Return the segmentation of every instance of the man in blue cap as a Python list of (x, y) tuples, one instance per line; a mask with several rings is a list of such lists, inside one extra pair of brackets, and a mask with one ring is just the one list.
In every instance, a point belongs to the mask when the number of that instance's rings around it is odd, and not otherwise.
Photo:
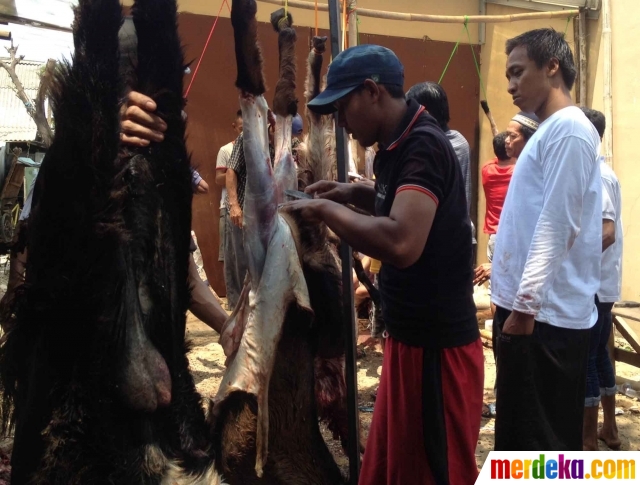
[[(360, 485), (435, 484), (471, 484), (477, 477), (475, 454), (482, 408), (484, 363), (473, 299), (471, 256), (471, 228), (468, 217), (463, 176), (453, 148), (435, 120), (414, 100), (404, 100), (404, 68), (392, 50), (374, 45), (363, 45), (347, 49), (335, 58), (329, 69), (327, 89), (307, 105), (320, 114), (338, 113), (337, 123), (365, 148), (378, 142), (379, 148), (374, 164), (376, 179), (375, 188), (364, 184), (346, 184), (324, 181), (309, 186), (306, 192), (315, 193), (315, 199), (290, 202), (286, 207), (310, 219), (324, 222), (355, 250), (382, 261), (380, 284), (383, 317), (387, 328), (383, 369), (360, 478)], [(346, 202), (368, 211), (376, 217), (359, 214), (345, 207)]]

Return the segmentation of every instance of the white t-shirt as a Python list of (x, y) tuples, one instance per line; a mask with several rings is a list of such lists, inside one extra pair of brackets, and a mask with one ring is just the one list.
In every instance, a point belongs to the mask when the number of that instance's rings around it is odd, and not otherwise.
[(623, 230), (621, 216), (621, 193), (619, 181), (613, 170), (604, 162), (604, 158), (600, 157), (600, 165), (602, 184), (602, 219), (607, 219), (615, 222), (615, 242), (602, 254), (601, 281), (598, 297), (601, 302), (612, 303), (619, 301), (621, 297), (621, 287), (623, 240)]
[[(216, 171), (220, 169), (226, 169), (235, 143), (231, 142), (221, 147), (217, 156), (216, 167)], [(221, 194), (220, 209), (223, 209), (225, 206), (226, 192), (226, 188), (223, 187)]]
[(599, 288), (602, 252), (602, 185), (598, 155), (600, 140), (596, 130), (578, 107), (568, 107), (557, 112), (543, 122), (525, 147), (516, 164), (501, 216), (492, 266), (491, 286), (493, 303), (501, 307), (536, 316), (536, 320), (562, 328), (587, 329), (595, 325), (597, 314), (594, 298)]

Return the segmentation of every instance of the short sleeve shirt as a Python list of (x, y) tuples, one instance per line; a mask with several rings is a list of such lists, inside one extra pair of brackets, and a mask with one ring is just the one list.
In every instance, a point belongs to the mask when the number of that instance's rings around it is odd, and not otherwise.
[[(228, 164), (234, 146), (234, 142), (231, 142), (221, 147), (218, 153), (216, 163), (216, 171), (221, 170), (227, 170)], [(223, 209), (225, 207), (226, 195), (226, 188), (223, 187), (221, 194), (221, 202), (220, 209)]]
[[(229, 159), (227, 168), (232, 170), (236, 173), (237, 179), (237, 196), (240, 207), (244, 208), (244, 200), (246, 185), (246, 179), (247, 175), (246, 168), (246, 164), (243, 146), (243, 133), (241, 133), (234, 143), (233, 150)], [(273, 162), (275, 155), (273, 145), (270, 144), (269, 149), (271, 162)], [(229, 197), (227, 192), (225, 203), (228, 208), (229, 206)]]
[(498, 229), (499, 222), (507, 192), (513, 173), (515, 165), (499, 166), (497, 157), (483, 166), (482, 171), (482, 180), (486, 201), (486, 210), (484, 228), (485, 234), (496, 234)]
[(407, 268), (399, 268), (383, 261), (380, 278), (383, 317), (388, 331), (392, 337), (409, 345), (442, 348), (461, 346), (472, 342), (479, 337), (473, 293), (472, 249), (471, 228), (467, 210), (464, 181), (454, 150), (435, 120), (411, 99), (405, 118), (398, 129), (396, 141), (378, 151), (374, 164), (376, 179), (376, 216), (389, 216), (396, 195), (406, 190), (416, 190), (430, 197), (437, 205), (435, 217), (422, 254), (416, 263)]
[(602, 182), (602, 218), (610, 220), (615, 222), (615, 242), (602, 253), (601, 280), (598, 296), (599, 300), (604, 303), (611, 303), (619, 301), (621, 297), (622, 260), (623, 252), (623, 227), (621, 213), (621, 190), (619, 181), (613, 170), (607, 165), (601, 156), (600, 167)]

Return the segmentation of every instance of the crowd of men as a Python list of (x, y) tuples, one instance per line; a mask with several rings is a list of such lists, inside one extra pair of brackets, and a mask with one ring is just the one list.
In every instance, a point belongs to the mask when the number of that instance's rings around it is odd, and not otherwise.
[[(364, 147), (378, 146), (374, 164), (375, 184), (319, 182), (306, 188), (315, 198), (287, 203), (283, 210), (296, 211), (303, 217), (322, 222), (357, 251), (382, 262), (379, 279), (386, 338), (383, 368), (359, 483), (363, 485), (423, 483), (473, 484), (478, 474), (475, 453), (483, 405), (484, 363), (472, 287), (490, 278), (494, 318), (494, 348), (497, 368), (495, 450), (572, 450), (597, 449), (597, 409), (601, 400), (606, 415), (600, 436), (612, 449), (620, 446), (615, 425), (615, 379), (604, 347), (611, 329), (611, 305), (620, 298), (620, 271), (622, 244), (620, 189), (616, 177), (599, 155), (605, 120), (600, 113), (574, 106), (570, 93), (577, 74), (572, 53), (563, 35), (551, 29), (537, 29), (507, 41), (507, 90), (521, 111), (494, 141), (496, 157), (481, 170), (487, 203), (484, 231), (490, 235), (488, 254), (491, 265), (473, 269), (474, 236), (469, 214), (470, 186), (468, 146), (459, 133), (450, 130), (447, 96), (439, 85), (427, 82), (404, 92), (404, 66), (391, 50), (375, 45), (354, 46), (335, 57), (328, 72), (326, 89), (307, 106), (319, 114), (336, 113), (336, 122)], [(216, 180), (226, 185), (224, 257), (230, 306), (242, 282), (241, 251), (243, 160), (241, 133), (233, 145), (221, 148)], [(129, 111), (129, 136), (141, 136), (144, 130), (162, 133), (161, 121), (139, 102), (131, 104), (144, 109)], [(347, 202), (375, 217), (349, 210)], [(241, 131), (240, 115), (233, 126)]]

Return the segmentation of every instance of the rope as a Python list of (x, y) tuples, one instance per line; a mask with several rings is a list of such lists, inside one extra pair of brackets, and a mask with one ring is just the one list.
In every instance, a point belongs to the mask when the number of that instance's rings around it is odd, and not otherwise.
[(457, 51), (457, 50), (462, 39), (462, 36), (466, 27), (466, 23), (461, 32), (460, 37), (456, 43), (453, 49), (449, 59), (445, 66), (445, 67), (442, 73), (438, 82), (440, 85), (442, 81), (454, 56)]
[(568, 17), (567, 19), (567, 23), (565, 29), (564, 36), (565, 38), (568, 30), (568, 28), (569, 24), (572, 19), (572, 17)]
[(441, 84), (442, 81), (454, 56), (457, 51), (463, 35), (465, 31), (466, 31), (473, 57), (476, 69), (479, 79), (484, 98), (486, 101), (487, 97), (486, 90), (483, 82), (479, 65), (478, 61), (476, 57), (468, 27), (468, 16), (465, 16), (465, 20), (462, 31), (460, 37), (456, 43), (451, 54), (449, 59), (437, 84)]
[(318, 24), (319, 26), (318, 17), (318, 0), (315, 0), (315, 35), (317, 38), (318, 34)]
[(284, 7), (285, 18), (287, 17), (288, 13), (288, 0), (285, 0), (284, 3), (285, 4)]
[(483, 82), (479, 65), (473, 47), (469, 30), (468, 29), (467, 22), (465, 21), (464, 27), (467, 33), (469, 41), (469, 43), (472, 53), (477, 72), (478, 74), (481, 87), (484, 97), (485, 102), (487, 100), (487, 96), (485, 87)]
[(184, 97), (187, 98), (197, 75), (205, 53), (217, 24), (221, 14), (222, 9), (226, 3), (230, 12), (230, 8), (227, 2), (227, 0), (223, 0), (220, 7), (218, 14), (214, 22), (206, 42), (192, 77), (185, 93)]

